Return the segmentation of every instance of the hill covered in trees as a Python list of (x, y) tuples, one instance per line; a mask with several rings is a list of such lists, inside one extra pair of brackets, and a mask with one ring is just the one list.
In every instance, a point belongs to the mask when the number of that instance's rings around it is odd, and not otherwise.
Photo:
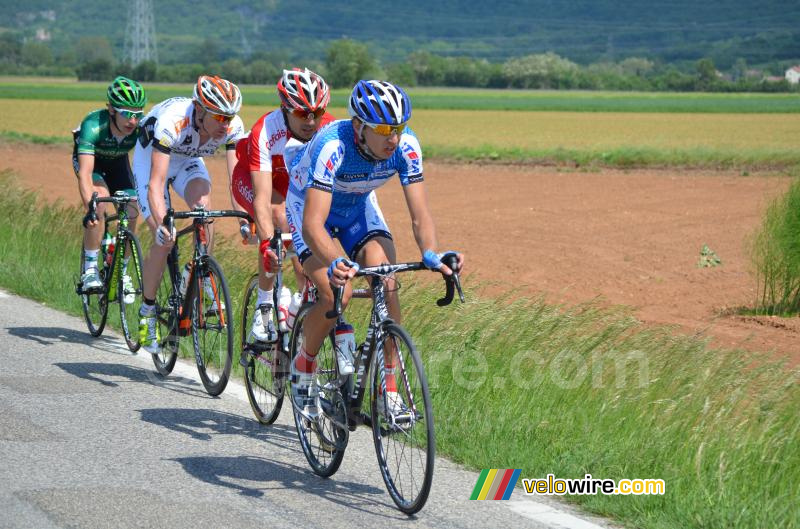
[[(407, 0), (393, 3), (358, 0), (240, 0), (195, 0), (191, 2), (153, 2), (160, 63), (200, 63), (231, 58), (249, 59), (253, 53), (281, 54), (291, 59), (322, 60), (329, 42), (347, 37), (366, 44), (372, 52), (383, 63), (402, 61), (411, 51), (424, 50), (441, 56), (463, 56), (497, 62), (526, 55), (551, 51), (579, 64), (620, 60), (634, 56), (667, 63), (711, 58), (719, 68), (729, 68), (740, 58), (751, 64), (800, 59), (800, 4), (795, 0), (720, 0), (705, 3), (694, 0), (673, 0), (669, 2), (646, 0), (509, 0), (498, 2), (475, 2), (471, 0)], [(82, 35), (107, 37), (117, 58), (121, 58), (125, 32), (130, 28), (128, 16), (134, 2), (111, 4), (103, 0), (28, 0), (24, 2), (0, 0), (0, 31), (20, 31), (26, 39), (47, 35), (54, 50), (68, 51)]]
[(219, 73), (239, 82), (261, 83), (273, 80), (287, 65), (304, 64), (330, 77), (334, 86), (345, 86), (362, 76), (380, 76), (406, 84), (539, 88), (585, 88), (663, 90), (786, 90), (789, 85), (765, 81), (769, 75), (782, 75), (786, 67), (800, 61), (800, 29), (796, 24), (800, 9), (796, 0), (771, 0), (758, 4), (744, 0), (719, 0), (708, 5), (692, 0), (657, 2), (645, 0), (517, 0), (489, 3), (460, 0), (409, 0), (393, 3), (358, 0), (246, 0), (175, 2), (153, 2), (158, 63), (126, 64), (123, 44), (131, 26), (132, 1), (111, 7), (102, 0), (22, 1), (0, 0), (0, 73), (77, 75), (83, 79), (103, 79), (114, 73), (128, 73), (142, 80), (186, 81), (206, 72)]

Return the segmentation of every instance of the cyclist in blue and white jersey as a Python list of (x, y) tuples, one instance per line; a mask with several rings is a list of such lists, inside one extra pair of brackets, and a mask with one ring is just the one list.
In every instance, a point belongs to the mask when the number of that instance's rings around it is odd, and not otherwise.
[[(396, 174), (400, 179), (411, 218), (414, 235), (426, 265), (449, 275), (452, 271), (442, 263), (433, 220), (428, 205), (423, 176), (422, 153), (417, 137), (407, 124), (411, 116), (411, 102), (403, 90), (387, 82), (374, 80), (362, 81), (355, 85), (348, 102), (349, 119), (335, 121), (319, 131), (310, 142), (299, 148), (290, 163), (290, 180), (287, 201), (287, 219), (291, 229), (294, 244), (306, 274), (318, 289), (318, 302), (305, 321), (302, 345), (292, 365), (292, 396), (298, 408), (313, 417), (317, 412), (310, 390), (319, 348), (336, 321), (324, 317), (333, 304), (332, 287), (346, 286), (343, 302), (345, 306), (352, 292), (349, 283), (360, 266), (372, 266), (397, 260), (391, 234), (378, 205), (374, 190), (387, 182)], [(390, 350), (386, 357), (387, 402), (398, 402), (394, 376), (395, 358)], [(399, 299), (391, 279), (387, 281), (387, 305), (392, 319), (400, 321)], [(463, 255), (457, 253), (459, 270), (463, 265)], [(345, 254), (333, 240), (338, 239)]]

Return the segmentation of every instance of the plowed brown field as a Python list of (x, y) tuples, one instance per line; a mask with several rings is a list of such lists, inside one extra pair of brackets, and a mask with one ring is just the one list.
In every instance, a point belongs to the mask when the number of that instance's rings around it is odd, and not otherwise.
[[(769, 201), (788, 188), (789, 178), (765, 174), (742, 176), (735, 172), (690, 171), (677, 169), (583, 172), (544, 167), (449, 165), (426, 162), (426, 183), (443, 249), (461, 249), (468, 258), (469, 284), (491, 283), (494, 294), (506, 288), (558, 302), (577, 303), (600, 297), (602, 303), (631, 305), (637, 317), (649, 323), (678, 325), (676, 332), (698, 333), (711, 339), (713, 345), (788, 355), (794, 364), (800, 361), (800, 319), (752, 318), (730, 315), (730, 308), (753, 304), (756, 283), (749, 272), (746, 239), (755, 230)], [(69, 204), (79, 201), (68, 148), (0, 142), (0, 170), (11, 168), (26, 186), (41, 190), (47, 200), (62, 198)], [(399, 259), (418, 259), (400, 186), (395, 181), (379, 191), (380, 203), (397, 242)], [(213, 206), (229, 207), (223, 158), (207, 160), (215, 181)], [(707, 244), (722, 260), (721, 267), (697, 268), (702, 245)]]

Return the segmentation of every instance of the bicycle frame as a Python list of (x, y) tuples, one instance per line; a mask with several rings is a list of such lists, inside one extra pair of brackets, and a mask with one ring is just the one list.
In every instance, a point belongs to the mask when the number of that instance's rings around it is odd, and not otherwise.
[[(116, 232), (113, 239), (115, 245), (110, 265), (105, 261), (106, 253), (102, 252), (103, 261), (101, 266), (105, 272), (103, 275), (104, 291), (107, 300), (111, 302), (117, 301), (117, 288), (122, 267), (127, 239), (127, 232), (129, 225), (128, 205), (139, 200), (135, 197), (131, 197), (119, 191), (112, 196), (108, 197), (98, 197), (96, 191), (92, 196), (89, 207), (90, 212), (95, 212), (97, 203), (110, 203), (114, 205), (116, 213), (112, 215), (105, 214), (103, 240), (113, 232), (109, 227), (109, 223), (117, 222)], [(82, 285), (80, 282), (75, 290), (79, 295), (84, 294)]]
[[(373, 304), (365, 339), (356, 350), (353, 375), (348, 375), (342, 382), (345, 387), (345, 402), (348, 412), (348, 428), (353, 432), (360, 423), (371, 426), (371, 418), (362, 411), (363, 401), (367, 386), (370, 369), (379, 369), (380, 388), (373, 388), (373, 391), (379, 390), (379, 394), (386, 394), (385, 354), (384, 347), (384, 326), (393, 322), (389, 315), (385, 297), (385, 285), (382, 276), (399, 272), (422, 270), (428, 269), (421, 263), (403, 263), (395, 265), (384, 265), (369, 268), (359, 272), (357, 276), (372, 275), (370, 289), (358, 289), (353, 291), (352, 298), (372, 298)], [(409, 405), (412, 413), (418, 413), (414, 404), (412, 392), (406, 374), (406, 368), (401, 355), (397, 355), (399, 374), (410, 400)], [(341, 312), (339, 307), (336, 311)]]
[[(203, 291), (197, 280), (197, 272), (205, 267), (208, 254), (208, 237), (206, 225), (212, 222), (214, 218), (231, 217), (239, 217), (249, 219), (249, 215), (242, 212), (230, 210), (205, 210), (202, 206), (190, 211), (176, 212), (170, 207), (164, 219), (164, 223), (170, 231), (174, 228), (174, 219), (192, 219), (192, 224), (177, 232), (175, 244), (168, 256), (168, 269), (173, 279), (172, 283), (173, 289), (170, 299), (170, 305), (174, 315), (179, 320), (176, 329), (177, 336), (186, 336), (191, 332), (192, 306), (194, 295), (203, 296)], [(189, 233), (194, 233), (194, 247), (192, 259), (189, 261), (190, 271), (187, 281), (186, 290), (181, 298), (180, 290), (181, 270), (179, 264), (179, 258), (178, 239)], [(220, 322), (223, 326), (229, 324), (225, 320), (224, 311), (220, 311)], [(217, 288), (212, 277), (211, 284), (215, 296), (217, 296)], [(202, 326), (205, 314), (198, 314), (198, 322)]]

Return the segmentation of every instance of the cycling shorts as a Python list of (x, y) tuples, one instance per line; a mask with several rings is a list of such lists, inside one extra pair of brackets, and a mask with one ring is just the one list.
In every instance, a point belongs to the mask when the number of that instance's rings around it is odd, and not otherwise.
[[(242, 162), (238, 162), (234, 169), (232, 177), (232, 194), (237, 203), (241, 206), (249, 213), (252, 218), (255, 218), (253, 205), (254, 193), (251, 174), (247, 163)], [(283, 167), (278, 170), (272, 172), (272, 187), (273, 191), (279, 193), (285, 199), (287, 194), (289, 182), (287, 172)]]
[[(123, 191), (130, 196), (135, 196), (135, 188), (129, 160), (127, 155), (111, 159), (94, 157), (94, 164), (92, 176), (92, 181), (94, 185), (103, 185), (108, 188), (111, 195), (118, 191)], [(73, 154), (72, 160), (73, 164), (73, 168), (77, 177), (79, 173), (79, 164), (77, 155)]]
[[(330, 213), (324, 225), (331, 237), (338, 239), (349, 258), (355, 260), (357, 255), (369, 240), (378, 237), (382, 237), (392, 240), (391, 234), (378, 204), (376, 194), (372, 191), (366, 201), (364, 209), (347, 218)], [(302, 238), (302, 225), (304, 206), (304, 199), (289, 191), (286, 201), (286, 214), (291, 233), (294, 246), (301, 263), (305, 262), (313, 253)]]
[[(166, 206), (171, 208), (169, 188), (171, 184), (176, 194), (186, 201), (185, 191), (189, 182), (198, 178), (207, 181), (211, 186), (211, 179), (204, 162), (202, 158), (185, 157), (172, 155), (170, 158), (164, 190), (163, 189)], [(134, 153), (133, 173), (139, 200), (139, 207), (145, 220), (151, 215), (148, 199), (148, 193), (151, 163), (152, 147), (144, 148), (137, 142)]]

